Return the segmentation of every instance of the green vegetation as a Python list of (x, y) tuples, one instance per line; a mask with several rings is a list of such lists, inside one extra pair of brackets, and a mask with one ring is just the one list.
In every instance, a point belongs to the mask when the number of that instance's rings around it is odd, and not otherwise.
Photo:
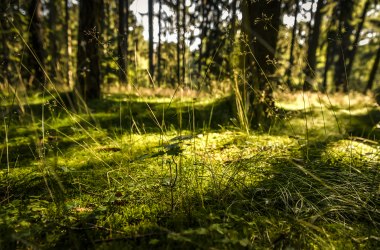
[(380, 247), (380, 217), (379, 132), (380, 110), (368, 96), (338, 94), (331, 96), (315, 93), (294, 94), (274, 93), (278, 112), (268, 133), (254, 132), (246, 133), (226, 110), (226, 99), (202, 98), (201, 102), (193, 98), (147, 97), (110, 94), (100, 101), (89, 103), (88, 112), (76, 113), (68, 110), (50, 96), (44, 99), (42, 95), (26, 98), (17, 98), (17, 106), (11, 96), (2, 98), (3, 130), (0, 135), (5, 143), (1, 145), (0, 196), (0, 249), (82, 249), (86, 248), (109, 249), (257, 249), (263, 248), (296, 249), (375, 249)]

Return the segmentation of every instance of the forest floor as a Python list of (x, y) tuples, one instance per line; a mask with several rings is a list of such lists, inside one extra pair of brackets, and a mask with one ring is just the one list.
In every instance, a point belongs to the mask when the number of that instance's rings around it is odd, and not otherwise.
[(1, 106), (3, 116), (0, 175), (0, 249), (249, 249), (351, 249), (355, 248), (373, 249), (380, 248), (380, 109), (371, 98), (357, 94), (329, 96), (315, 93), (302, 93), (292, 94), (276, 93), (276, 103), (279, 109), (269, 132), (252, 131), (248, 134), (238, 127), (236, 120), (231, 119), (231, 108), (221, 99), (187, 97), (179, 98), (109, 94), (101, 101), (89, 104), (87, 112), (75, 112), (63, 107), (49, 95), (45, 99), (40, 95), (15, 98), (3, 96)]

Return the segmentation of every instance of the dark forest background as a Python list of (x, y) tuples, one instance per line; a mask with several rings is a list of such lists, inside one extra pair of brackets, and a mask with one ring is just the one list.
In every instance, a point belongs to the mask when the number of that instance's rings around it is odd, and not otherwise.
[[(380, 56), (379, 35), (379, 4), (376, 0), (350, 1), (305, 0), (299, 1), (240, 1), (236, 0), (218, 1), (209, 0), (191, 1), (149, 0), (147, 13), (134, 13), (129, 9), (133, 1), (123, 1), (95, 0), (83, 1), (3, 0), (1, 4), (1, 85), (3, 89), (10, 88), (37, 90), (54, 86), (60, 89), (76, 90), (84, 100), (100, 98), (110, 86), (157, 87), (187, 88), (211, 91), (236, 85), (247, 86), (245, 95), (250, 96), (251, 110), (264, 110), (264, 114), (251, 114), (250, 121), (267, 114), (272, 102), (271, 92), (276, 89), (293, 90), (306, 90), (327, 92), (344, 91), (357, 91), (366, 92), (377, 87), (379, 77), (377, 71)], [(137, 24), (135, 15), (148, 15), (149, 41), (143, 39), (143, 27)], [(176, 36), (176, 42), (168, 42), (169, 35)], [(153, 20), (157, 20), (158, 26), (153, 28)], [(159, 33), (154, 42), (153, 33)], [(264, 102), (266, 107), (257, 108)]]

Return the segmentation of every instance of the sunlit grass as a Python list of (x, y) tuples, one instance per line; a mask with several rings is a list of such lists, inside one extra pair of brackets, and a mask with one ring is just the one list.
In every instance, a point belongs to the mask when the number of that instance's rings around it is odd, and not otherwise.
[[(191, 112), (197, 109), (205, 109), (208, 116), (214, 99), (200, 102), (191, 98), (178, 99), (169, 108), (170, 98), (131, 99), (127, 96), (112, 96), (90, 107), (92, 114), (80, 114), (57, 108), (51, 113), (47, 103), (45, 118), (27, 116), (10, 124), (9, 132), (10, 172), (3, 167), (0, 171), (0, 247), (5, 249), (14, 246), (18, 248), (65, 248), (69, 246), (110, 249), (135, 248), (250, 248), (343, 249), (359, 247), (372, 248), (379, 246), (379, 229), (380, 214), (377, 208), (380, 196), (379, 175), (379, 146), (376, 138), (367, 138), (350, 134), (350, 124), (362, 124), (358, 117), (377, 110), (369, 99), (353, 96), (349, 104), (344, 96), (320, 97), (316, 94), (275, 96), (285, 112), (281, 113), (268, 134), (253, 131), (248, 135), (226, 119), (216, 131), (208, 127), (209, 117), (199, 126), (188, 130), (179, 128), (178, 106)], [(165, 119), (165, 126), (159, 127), (152, 121), (154, 114), (160, 122)], [(3, 166), (7, 163), (4, 154), (6, 145), (1, 145)], [(182, 120), (184, 129), (192, 120), (187, 117)], [(366, 127), (377, 127), (375, 121)], [(42, 124), (46, 133), (42, 136)], [(167, 109), (162, 117), (162, 108)]]

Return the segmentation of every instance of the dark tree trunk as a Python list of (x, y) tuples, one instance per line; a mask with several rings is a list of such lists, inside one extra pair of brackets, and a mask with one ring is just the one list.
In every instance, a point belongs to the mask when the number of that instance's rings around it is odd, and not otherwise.
[(162, 59), (161, 50), (161, 45), (162, 27), (162, 22), (161, 17), (162, 19), (162, 0), (159, 0), (159, 4), (158, 21), (158, 36), (157, 55), (157, 82), (159, 87), (161, 84), (162, 78), (161, 63)]
[[(248, 92), (247, 102), (248, 108), (247, 112), (248, 120), (252, 127), (259, 127), (266, 128), (274, 109), (273, 90), (269, 78), (275, 71), (274, 64), (268, 63), (268, 59), (273, 60), (275, 56), (281, 12), (281, 0), (274, 0), (270, 1), (262, 0), (253, 1), (247, 0), (242, 1), (242, 30), (247, 38), (247, 43), (244, 49), (248, 53), (243, 59), (244, 70), (246, 73), (245, 77), (247, 86), (245, 88)], [(257, 22), (256, 20), (262, 19), (263, 15), (269, 19)]]
[(70, 22), (70, 12), (68, 0), (65, 0), (65, 32), (66, 32), (65, 36), (66, 44), (66, 78), (68, 88), (73, 86), (72, 75), (71, 55), (72, 53), (71, 33)]
[(176, 7), (176, 19), (177, 37), (177, 84), (180, 85), (180, 80), (181, 82), (180, 75), (180, 69), (181, 71), (180, 64), (181, 56), (180, 49), (181, 37), (180, 14), (180, 0), (177, 0)]
[(153, 59), (154, 51), (153, 42), (154, 44), (153, 29), (153, 0), (148, 0), (148, 14), (149, 32), (149, 72), (151, 76), (152, 79), (154, 79), (154, 63)]
[(0, 29), (1, 47), (2, 62), (0, 64), (0, 83), (8, 83), (9, 81), (10, 74), (8, 66), (9, 66), (9, 53), (10, 53), (7, 41), (8, 41), (8, 33), (10, 30), (9, 23), (8, 25), (7, 13), (10, 6), (10, 0), (4, 0), (0, 2), (0, 23), (1, 31)]
[(130, 14), (129, 5), (129, 0), (126, 0), (125, 5), (125, 68), (126, 80), (126, 84), (128, 84), (129, 79), (128, 75), (129, 69), (128, 71), (129, 63), (129, 12)]
[(308, 43), (307, 58), (307, 63), (305, 66), (304, 70), (305, 76), (305, 80), (303, 85), (303, 89), (306, 90), (311, 90), (315, 76), (317, 60), (317, 56), (316, 55), (318, 47), (318, 43), (320, 35), (320, 31), (322, 20), (323, 14), (321, 11), (324, 6), (324, 0), (318, 0), (317, 4), (317, 8), (314, 17), (314, 24), (311, 30), (310, 31)]
[(32, 0), (29, 6), (28, 13), (31, 19), (30, 24), (30, 44), (31, 50), (29, 60), (29, 66), (31, 67), (31, 71), (34, 76), (34, 81), (32, 82), (32, 86), (27, 86), (34, 89), (42, 88), (45, 83), (45, 74), (43, 69), (44, 67), (44, 54), (42, 30), (42, 7), (41, 0)]
[(100, 98), (100, 86), (101, 80), (99, 47), (98, 40), (101, 33), (101, 27), (100, 18), (103, 7), (103, 0), (81, 0), (79, 6), (79, 19), (78, 42), (77, 65), (77, 76), (79, 85), (77, 86), (80, 94), (85, 101)]
[(206, 23), (207, 19), (206, 14), (206, 5), (205, 0), (201, 0), (201, 11), (200, 9), (201, 14), (202, 22), (201, 20), (200, 29), (201, 30), (200, 37), (199, 53), (198, 62), (198, 74), (197, 87), (199, 91), (201, 87), (201, 82), (203, 66), (203, 60), (204, 54), (203, 56), (204, 39), (206, 35)]
[(186, 83), (186, 42), (185, 38), (186, 32), (186, 0), (183, 0), (182, 19), (182, 84), (185, 85)]
[(291, 44), (289, 54), (289, 64), (286, 73), (287, 80), (287, 84), (290, 89), (292, 89), (292, 69), (294, 65), (294, 49), (296, 40), (298, 23), (297, 21), (297, 17), (299, 12), (300, 5), (299, 4), (299, 0), (295, 0), (295, 4), (296, 4), (295, 8), (294, 17), (295, 17), (293, 25), (292, 33)]
[(49, 52), (51, 56), (50, 67), (50, 78), (55, 79), (57, 71), (59, 66), (58, 65), (60, 59), (60, 55), (58, 45), (58, 38), (57, 34), (58, 34), (56, 27), (57, 27), (58, 7), (57, 4), (58, 4), (56, 0), (49, 0), (48, 6), (49, 8), (49, 14), (48, 18), (49, 22), (48, 21), (49, 31), (48, 35), (49, 39)]
[(118, 20), (119, 24), (118, 45), (118, 54), (119, 74), (119, 80), (121, 84), (125, 84), (127, 82), (126, 69), (126, 45), (127, 41), (126, 36), (126, 26), (125, 28), (126, 21), (126, 17), (125, 8), (124, 4), (125, 0), (119, 0), (118, 11), (119, 11)]
[(357, 50), (361, 32), (364, 25), (365, 19), (366, 19), (366, 15), (370, 5), (371, 0), (367, 0), (363, 8), (361, 16), (361, 19), (359, 23), (356, 31), (352, 49), (350, 51), (347, 59), (348, 61), (346, 72), (347, 72), (347, 78), (349, 78), (351, 74), (352, 68)]
[(366, 92), (372, 89), (373, 87), (374, 82), (376, 77), (376, 75), (378, 68), (380, 60), (380, 47), (379, 45), (377, 52), (375, 60), (372, 66), (372, 68), (370, 74), (365, 91)]
[(335, 83), (336, 91), (344, 90), (342, 92), (348, 92), (348, 77), (346, 69), (346, 57), (349, 55), (351, 43), (350, 39), (353, 31), (352, 23), (352, 19), (354, 7), (354, 0), (340, 0), (339, 5), (340, 12), (339, 15), (339, 34), (341, 34), (341, 39), (338, 40), (339, 46), (339, 58), (335, 65), (334, 81)]

